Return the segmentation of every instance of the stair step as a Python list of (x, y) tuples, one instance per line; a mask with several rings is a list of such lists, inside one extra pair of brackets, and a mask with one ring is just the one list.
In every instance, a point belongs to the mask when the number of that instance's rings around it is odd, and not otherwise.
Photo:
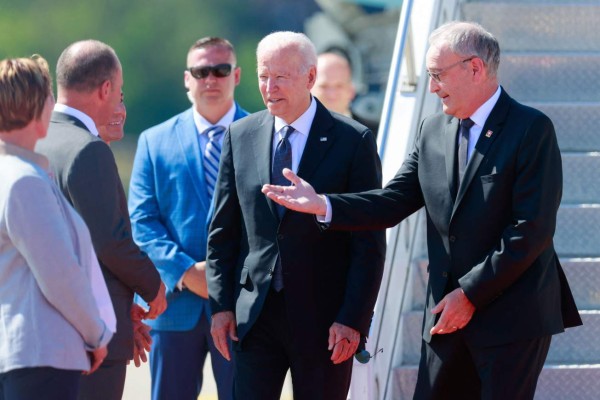
[[(534, 400), (597, 400), (600, 392), (600, 365), (545, 365), (543, 370), (539, 377), (538, 384)], [(415, 364), (411, 366), (401, 366), (394, 369), (393, 376), (392, 396), (390, 398), (397, 400), (408, 400), (412, 399), (416, 385), (418, 368)]]
[(579, 310), (600, 310), (600, 258), (591, 258), (585, 259), (567, 258), (561, 260), (562, 267), (569, 282), (572, 292)]
[(555, 248), (560, 257), (566, 257), (576, 258), (595, 257), (600, 257), (600, 204), (578, 205), (562, 205), (559, 209), (557, 219), (557, 229), (554, 238)]
[(499, 80), (511, 96), (522, 102), (545, 101), (562, 101), (587, 102), (597, 101), (600, 90), (600, 62), (600, 53), (524, 53), (506, 52), (502, 57), (499, 70)]
[(563, 173), (563, 191), (562, 204), (600, 204), (600, 152), (594, 153), (562, 153)]
[(583, 152), (600, 151), (600, 134), (598, 134), (598, 128), (600, 125), (600, 102), (592, 102), (584, 103), (580, 102), (570, 103), (529, 102), (527, 104), (543, 112), (550, 117), (555, 127), (559, 145), (562, 151), (579, 151)]
[(600, 18), (600, 5), (597, 1), (583, 4), (560, 2), (531, 2), (527, 3), (522, 1), (518, 4), (499, 1), (493, 4), (472, 2), (464, 4), (462, 8), (465, 20), (477, 21), (489, 31), (496, 36), (501, 46), (501, 51), (519, 51), (525, 49), (535, 49), (539, 51), (589, 51), (600, 50), (600, 36), (597, 25)]

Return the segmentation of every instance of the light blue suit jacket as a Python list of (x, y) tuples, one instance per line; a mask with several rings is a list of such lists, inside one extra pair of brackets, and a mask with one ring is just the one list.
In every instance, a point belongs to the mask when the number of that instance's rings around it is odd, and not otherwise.
[[(197, 129), (194, 122), (192, 108), (168, 120), (143, 132), (140, 136), (132, 170), (128, 204), (135, 242), (151, 257), (167, 288), (168, 309), (155, 320), (146, 321), (153, 329), (162, 330), (183, 331), (192, 329), (204, 311), (210, 313), (208, 302), (188, 290), (179, 291), (176, 286), (186, 270), (196, 262), (206, 260), (207, 230), (212, 215), (211, 202), (207, 192)], [(249, 114), (236, 104), (235, 121)]]

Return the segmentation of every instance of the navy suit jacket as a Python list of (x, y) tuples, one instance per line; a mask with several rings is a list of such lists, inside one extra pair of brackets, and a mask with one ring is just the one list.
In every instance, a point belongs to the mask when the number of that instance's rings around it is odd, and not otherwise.
[[(129, 208), (135, 241), (150, 257), (155, 264), (167, 288), (168, 309), (155, 320), (146, 321), (153, 329), (179, 331), (191, 330), (196, 324), (204, 311), (210, 313), (207, 301), (188, 290), (177, 290), (176, 285), (186, 270), (197, 262), (205, 260), (206, 252), (207, 231), (211, 216), (211, 200), (207, 193), (201, 152), (192, 107), (166, 121), (143, 132), (140, 136), (133, 166), (129, 192)], [(237, 105), (234, 121), (249, 114)]]
[(581, 324), (581, 320), (553, 245), (556, 217), (562, 194), (562, 171), (561, 158), (552, 122), (542, 112), (515, 102), (503, 89), (500, 98), (486, 121), (459, 187), (457, 180), (457, 139), (459, 120), (441, 113), (426, 118), (421, 124), (413, 150), (396, 175), (382, 190), (352, 195), (330, 195), (333, 212), (332, 229), (371, 229), (394, 226), (422, 206), (426, 208), (429, 263), (429, 281), (423, 338), (430, 341), (429, 332), (439, 315), (430, 314), (430, 309), (437, 304), (450, 289), (460, 286), (476, 308), (473, 318), (464, 329), (465, 334), (474, 344), (488, 346), (515, 342), (563, 332), (564, 328)]
[[(311, 215), (288, 211), (279, 219), (275, 204), (260, 192), (262, 185), (270, 182), (274, 117), (266, 111), (261, 111), (231, 125), (225, 137), (215, 197), (215, 213), (210, 229), (207, 260), (207, 276), (212, 312), (234, 311), (237, 323), (237, 334), (241, 341), (257, 319), (271, 285), (272, 272), (279, 254), (281, 258), (286, 304), (292, 332), (298, 339), (299, 350), (327, 349), (328, 330), (333, 322), (338, 322), (367, 335), (382, 274), (385, 251), (384, 231), (359, 232), (322, 232)], [(318, 190), (339, 193), (373, 189), (381, 186), (381, 170), (373, 134), (367, 128), (348, 118), (329, 112), (317, 100), (317, 110), (297, 172)]]

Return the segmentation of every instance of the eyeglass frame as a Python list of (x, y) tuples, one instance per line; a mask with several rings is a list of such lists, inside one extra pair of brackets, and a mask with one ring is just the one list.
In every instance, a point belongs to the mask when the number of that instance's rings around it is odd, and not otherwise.
[(440, 75), (444, 73), (458, 65), (459, 65), (468, 61), (470, 61), (477, 57), (477, 56), (473, 55), (468, 58), (458, 61), (444, 68), (443, 68), (437, 72), (432, 72), (428, 70), (426, 70), (427, 73), (431, 79), (438, 83), (441, 83), (441, 79)]
[[(216, 78), (221, 78), (228, 77), (231, 73), (236, 68), (236, 64), (224, 63), (220, 63), (220, 64), (204, 66), (194, 66), (185, 69), (196, 79), (205, 79), (211, 74)], [(224, 74), (220, 73), (219, 70), (225, 68), (229, 70)]]

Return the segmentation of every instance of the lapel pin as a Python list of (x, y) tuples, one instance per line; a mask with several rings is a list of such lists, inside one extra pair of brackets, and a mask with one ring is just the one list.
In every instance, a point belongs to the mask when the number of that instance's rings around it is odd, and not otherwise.
[(326, 142), (327, 141), (327, 137), (320, 137), (320, 141), (322, 142)]
[(492, 130), (488, 130), (485, 135), (488, 139), (489, 138), (492, 136), (493, 132)]

